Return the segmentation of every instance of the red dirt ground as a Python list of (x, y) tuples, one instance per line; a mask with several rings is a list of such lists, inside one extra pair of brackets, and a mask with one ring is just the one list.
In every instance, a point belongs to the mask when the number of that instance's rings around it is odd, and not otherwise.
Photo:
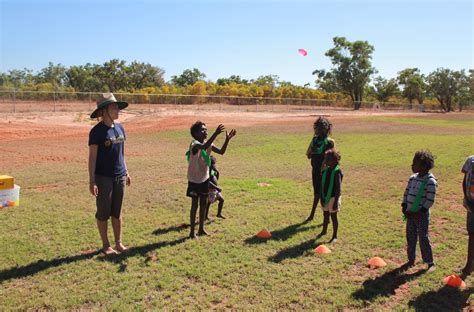
[[(260, 125), (282, 124), (285, 128), (300, 127), (302, 123), (307, 124), (309, 130), (317, 116), (322, 115), (330, 116), (333, 121), (342, 122), (345, 126), (354, 127), (363, 127), (358, 118), (369, 116), (419, 116), (426, 117), (430, 115), (435, 118), (441, 114), (425, 114), (421, 113), (366, 111), (332, 111), (325, 109), (302, 112), (230, 112), (194, 111), (164, 111), (153, 113), (130, 112), (124, 111), (121, 115), (119, 121), (123, 123), (128, 133), (142, 133), (157, 132), (176, 129), (186, 129), (196, 120), (202, 120), (212, 127), (220, 123), (226, 124), (228, 128), (233, 127), (239, 128)], [(46, 112), (42, 113), (0, 113), (0, 154), (14, 154), (15, 165), (31, 161), (33, 157), (30, 152), (39, 151), (35, 158), (35, 162), (54, 161), (48, 153), (41, 153), (42, 149), (47, 149), (47, 143), (56, 139), (63, 140), (87, 138), (90, 129), (96, 122), (89, 119), (87, 113), (61, 112), (54, 113)], [(26, 141), (37, 147), (28, 144), (28, 151), (24, 153), (15, 153), (15, 142)], [(67, 151), (63, 151), (59, 157), (63, 159), (71, 159)], [(69, 153), (78, 153), (73, 148)], [(3, 167), (0, 160), (0, 168)]]

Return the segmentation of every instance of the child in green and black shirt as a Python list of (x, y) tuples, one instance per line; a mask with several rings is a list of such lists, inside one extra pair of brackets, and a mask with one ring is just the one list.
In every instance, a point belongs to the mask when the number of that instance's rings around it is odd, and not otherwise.
[(322, 232), (317, 236), (320, 237), (326, 235), (330, 217), (333, 224), (333, 234), (330, 242), (332, 243), (337, 241), (338, 225), (338, 220), (337, 215), (340, 210), (341, 202), (341, 187), (343, 176), (342, 172), (339, 166), (339, 162), (341, 158), (340, 154), (335, 149), (331, 149), (325, 152), (325, 157), (324, 159), (325, 167), (322, 172), (321, 191), (321, 202), (324, 218)]
[(312, 179), (314, 195), (311, 213), (305, 222), (312, 221), (320, 198), (321, 188), (321, 170), (324, 158), (324, 154), (326, 151), (335, 147), (335, 141), (328, 137), (332, 129), (332, 124), (326, 117), (319, 117), (314, 123), (313, 127), (314, 129), (314, 136), (311, 141), (306, 154), (309, 160), (311, 158), (312, 174)]

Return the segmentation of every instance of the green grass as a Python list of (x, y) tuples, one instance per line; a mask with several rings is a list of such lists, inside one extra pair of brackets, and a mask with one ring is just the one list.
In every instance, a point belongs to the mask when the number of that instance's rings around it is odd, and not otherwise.
[[(312, 125), (302, 125), (289, 130), (279, 126), (264, 126), (240, 129), (224, 157), (218, 157), (227, 219), (214, 221), (207, 225), (210, 237), (187, 240), (188, 230), (179, 226), (188, 221), (190, 201), (184, 194), (187, 186), (185, 152), (190, 139), (186, 130), (128, 135), (127, 162), (133, 178), (132, 187), (127, 190), (124, 205), (124, 242), (132, 248), (128, 253), (112, 258), (105, 258), (95, 253), (100, 244), (94, 218), (94, 202), (87, 189), (86, 142), (72, 138), (66, 142), (48, 141), (49, 155), (69, 144), (79, 151), (77, 158), (64, 162), (49, 162), (1, 169), (13, 175), (22, 187), (20, 207), (0, 211), (0, 310), (47, 309), (212, 309), (306, 309), (445, 310), (458, 310), (465, 306), (473, 288), (461, 291), (443, 287), (442, 279), (464, 264), (466, 252), (465, 211), (460, 205), (462, 199), (460, 167), (467, 156), (473, 153), (472, 132), (464, 120), (433, 119), (428, 130), (424, 129), (424, 119), (415, 121), (416, 133), (396, 129), (389, 133), (379, 133), (380, 125), (406, 121), (377, 118), (377, 123), (355, 131), (336, 121), (333, 136), (343, 157), (341, 165), (344, 175), (339, 240), (328, 255), (318, 256), (312, 251), (318, 244), (326, 243), (330, 236), (314, 240), (320, 231), (321, 211), (313, 223), (301, 224), (309, 213), (312, 201), (311, 170), (305, 152), (312, 135), (306, 131)], [(400, 212), (400, 204), (414, 151), (426, 147), (438, 156), (433, 174), (439, 179), (438, 196), (433, 210), (430, 230), (437, 270), (430, 274), (394, 274), (393, 270), (406, 260), (404, 228)], [(389, 264), (385, 269), (371, 270), (365, 265), (371, 256), (381, 256)], [(273, 233), (273, 238), (264, 242), (253, 236), (264, 227)], [(32, 142), (19, 141), (18, 151)], [(459, 130), (454, 133), (444, 133), (447, 126)], [(210, 215), (214, 216), (217, 208), (213, 204)], [(417, 268), (424, 268), (417, 250), (419, 260)], [(260, 182), (269, 183), (266, 187), (258, 186)]]

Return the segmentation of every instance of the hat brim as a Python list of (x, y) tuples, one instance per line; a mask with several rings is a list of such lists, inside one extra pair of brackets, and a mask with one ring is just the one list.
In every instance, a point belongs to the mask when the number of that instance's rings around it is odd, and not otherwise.
[(102, 103), (91, 113), (90, 118), (97, 118), (98, 116), (99, 111), (101, 110), (110, 104), (115, 103), (117, 104), (119, 109), (121, 110), (129, 106), (127, 102), (119, 102), (109, 101), (111, 102), (106, 102)]

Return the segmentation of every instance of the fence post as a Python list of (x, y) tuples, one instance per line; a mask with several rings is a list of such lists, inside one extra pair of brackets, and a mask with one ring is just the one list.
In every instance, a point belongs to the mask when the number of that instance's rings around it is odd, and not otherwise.
[(16, 89), (14, 89), (13, 94), (13, 112), (16, 113)]
[(56, 94), (57, 93), (53, 92), (53, 100), (54, 106), (53, 111), (56, 112)]

